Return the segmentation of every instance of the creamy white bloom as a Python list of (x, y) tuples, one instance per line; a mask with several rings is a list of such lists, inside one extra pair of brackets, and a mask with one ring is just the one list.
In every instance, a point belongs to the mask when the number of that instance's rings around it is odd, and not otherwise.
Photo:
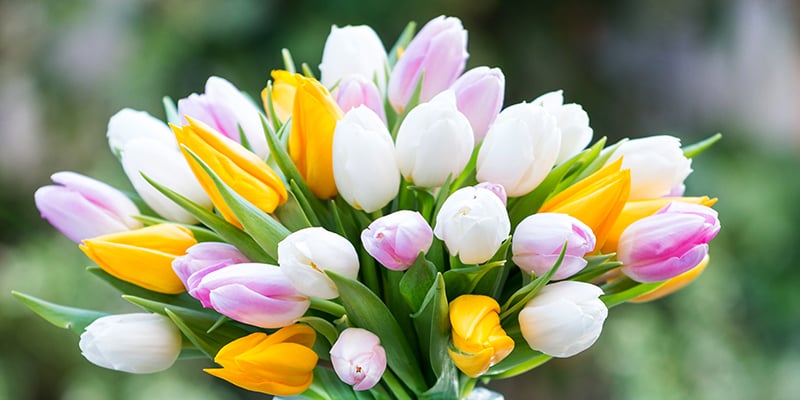
[(457, 110), (454, 92), (448, 90), (436, 96), (429, 102), (420, 104), (409, 112), (399, 128), (396, 140), (396, 151), (399, 168), (406, 180), (423, 187), (437, 187), (443, 185), (449, 176), (456, 177), (463, 171), (473, 151), (474, 139), (471, 126), (467, 118)]
[(352, 279), (357, 279), (359, 267), (358, 255), (352, 244), (342, 236), (319, 227), (312, 227), (293, 232), (278, 244), (278, 262), (281, 270), (292, 283), (298, 291), (308, 296), (326, 299), (338, 298), (338, 290), (332, 280), (324, 273), (325, 269)]
[(573, 281), (563, 281), (547, 285), (532, 299), (528, 303), (520, 313), (518, 318), (521, 331), (523, 336), (531, 348), (554, 357), (569, 357), (588, 349), (599, 337), (609, 310), (599, 298), (604, 292), (598, 287), (588, 283)]
[(611, 163), (622, 157), (622, 169), (630, 169), (631, 177), (631, 183), (629, 199), (641, 199), (661, 197), (670, 194), (673, 188), (679, 187), (691, 172), (691, 160), (684, 156), (679, 139), (667, 134), (625, 141), (609, 159), (606, 164)]
[(334, 133), (332, 156), (334, 180), (340, 195), (353, 207), (368, 212), (374, 212), (387, 204), (397, 195), (400, 182), (400, 173), (396, 162), (394, 145), (390, 133), (381, 119), (367, 106), (360, 106), (347, 112), (342, 120), (338, 121)]
[(561, 137), (556, 118), (541, 107), (528, 103), (519, 103), (503, 110), (489, 129), (478, 155), (476, 179), (480, 182), (490, 182), (503, 185), (509, 197), (519, 197), (533, 190), (547, 175), (555, 163), (561, 141)]
[(380, 343), (380, 338), (370, 331), (359, 328), (346, 328), (341, 334), (330, 350), (331, 362), (338, 377), (344, 382), (353, 386), (354, 391), (367, 390), (375, 386), (380, 380), (386, 368), (387, 363), (385, 350)]
[(109, 121), (107, 131), (107, 138), (112, 152), (118, 157), (120, 157), (122, 149), (130, 140), (144, 138), (150, 138), (159, 142), (168, 147), (178, 150), (177, 142), (171, 130), (165, 123), (146, 112), (134, 110), (129, 108), (124, 108), (112, 116)]
[(542, 107), (556, 118), (558, 127), (561, 132), (561, 143), (559, 153), (555, 163), (560, 163), (574, 156), (584, 149), (591, 141), (593, 134), (593, 130), (589, 125), (589, 118), (587, 113), (583, 109), (581, 105), (573, 103), (567, 104), (563, 104), (563, 91), (559, 90), (547, 93), (533, 100), (532, 103)]
[(479, 264), (488, 261), (497, 251), (503, 242), (508, 238), (510, 231), (510, 221), (505, 207), (499, 197), (492, 191), (484, 188), (474, 187), (465, 187), (451, 194), (445, 201), (437, 216), (434, 231), (435, 236), (444, 241), (449, 253), (454, 256), (458, 256), (462, 263), (469, 264)]
[(375, 81), (380, 91), (384, 93), (386, 86), (387, 55), (381, 40), (372, 28), (365, 25), (338, 27), (333, 25), (324, 47), (320, 67), (321, 77), (320, 82), (329, 89), (341, 79), (350, 74), (357, 74), (370, 81)]
[(153, 373), (167, 369), (174, 363), (181, 351), (182, 340), (180, 332), (170, 319), (157, 314), (142, 313), (111, 315), (99, 318), (87, 326), (80, 338), (79, 346), (83, 355), (88, 361), (105, 368), (131, 373)]

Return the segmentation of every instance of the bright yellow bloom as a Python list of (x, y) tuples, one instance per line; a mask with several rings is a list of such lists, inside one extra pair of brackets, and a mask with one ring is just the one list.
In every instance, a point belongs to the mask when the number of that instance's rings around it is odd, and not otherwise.
[(81, 250), (101, 268), (112, 276), (156, 292), (172, 294), (182, 293), (185, 289), (184, 285), (172, 269), (172, 262), (176, 257), (184, 255), (187, 249), (197, 243), (192, 234), (187, 228), (174, 224), (159, 224), (139, 229), (106, 235), (84, 240), (80, 246)]
[[(297, 77), (301, 75), (291, 73), (284, 70), (274, 70), (271, 74), (273, 79), (272, 88), (272, 100), (274, 111), (281, 123), (285, 122), (291, 114), (293, 109), (295, 93), (299, 82)], [(268, 116), (269, 114), (269, 91), (265, 88), (261, 93), (262, 101)]]
[(693, 282), (705, 269), (709, 262), (709, 257), (707, 254), (698, 265), (691, 269), (681, 274), (666, 281), (655, 290), (639, 296), (629, 301), (636, 303), (649, 302), (664, 297), (681, 289)]
[(546, 202), (538, 212), (552, 212), (568, 214), (578, 219), (591, 228), (597, 238), (595, 250), (600, 249), (605, 241), (607, 235), (623, 208), (628, 197), (630, 189), (630, 170), (621, 170), (622, 157), (562, 191)]
[(284, 203), (288, 195), (285, 187), (279, 176), (260, 158), (237, 143), (218, 133), (200, 121), (187, 116), (188, 126), (171, 126), (178, 142), (182, 145), (181, 150), (198, 180), (211, 199), (214, 205), (229, 222), (241, 227), (240, 223), (217, 189), (212, 179), (208, 176), (200, 165), (186, 150), (184, 146), (190, 150), (206, 163), (220, 178), (237, 193), (265, 212), (272, 213), (276, 207)]
[(499, 315), (500, 307), (496, 300), (490, 297), (481, 295), (463, 295), (450, 302), (449, 313), (452, 330), (452, 346), (447, 350), (456, 367), (470, 377), (477, 377), (486, 372), (489, 368), (502, 360), (511, 353), (514, 347), (514, 342), (506, 333), (500, 324)]
[(246, 389), (277, 396), (290, 396), (302, 393), (311, 385), (313, 378), (313, 370), (318, 360), (317, 354), (311, 349), (316, 337), (315, 331), (307, 325), (295, 324), (283, 328), (270, 335), (261, 332), (257, 332), (233, 341), (221, 348), (214, 360), (224, 368), (204, 368), (205, 372)]

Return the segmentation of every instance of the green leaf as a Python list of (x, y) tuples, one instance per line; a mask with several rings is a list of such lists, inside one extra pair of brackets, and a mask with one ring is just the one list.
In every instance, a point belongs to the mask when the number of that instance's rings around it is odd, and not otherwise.
[(403, 30), (388, 54), (388, 62), (390, 69), (394, 66), (399, 58), (399, 51), (405, 49), (414, 37), (416, 30), (417, 22), (410, 21)]
[[(611, 308), (639, 296), (650, 292), (656, 289), (663, 284), (663, 282), (647, 283), (639, 283), (624, 277), (614, 282), (615, 284), (613, 291), (609, 289), (610, 293), (600, 296), (600, 299), (605, 303), (608, 308)], [(603, 291), (607, 291), (605, 287)]]
[(449, 307), (444, 280), (440, 272), (436, 277), (436, 281), (431, 285), (420, 309), (411, 316), (420, 341), (422, 355), (427, 359), (436, 377), (442, 376), (445, 365), (452, 362), (447, 351), (450, 339)]
[(329, 321), (319, 317), (310, 316), (301, 317), (297, 322), (303, 323), (310, 326), (318, 333), (327, 340), (330, 345), (334, 344), (338, 338), (339, 333), (335, 326)]
[(305, 77), (310, 78), (316, 79), (313, 72), (307, 63), (305, 63), (305, 62), (301, 64), (301, 68)]
[(288, 201), (275, 209), (275, 214), (284, 226), (291, 231), (295, 231), (313, 226), (300, 205), (297, 198), (291, 189), (288, 193)]
[[(452, 299), (461, 295), (472, 293), (475, 288), (478, 284), (488, 273), (493, 271), (500, 272), (496, 269), (504, 264), (492, 263), (487, 265), (478, 265), (449, 270), (444, 273), (444, 278), (447, 284), (449, 298)], [(474, 293), (477, 294), (485, 294), (483, 293)]]
[(109, 315), (108, 313), (71, 307), (64, 306), (53, 303), (16, 291), (12, 291), (12, 295), (34, 312), (41, 317), (52, 324), (60, 328), (70, 330), (78, 334), (82, 334), (86, 327), (98, 318)]
[(506, 321), (508, 318), (515, 317), (519, 312), (527, 303), (531, 299), (547, 284), (558, 269), (563, 261), (567, 247), (567, 243), (565, 243), (557, 260), (552, 268), (546, 273), (538, 277), (515, 292), (502, 307), (500, 317), (501, 321)]
[[(268, 80), (266, 88), (267, 92), (267, 111), (269, 118), (269, 123), (267, 123), (267, 127), (271, 122), (270, 130), (275, 129), (273, 130), (280, 131), (283, 125), (277, 115), (274, 105), (273, 101), (272, 96), (273, 87), (272, 80)], [(268, 157), (272, 157), (271, 153)], [(265, 130), (265, 136), (266, 134), (266, 128)]]
[(683, 149), (684, 156), (688, 158), (693, 158), (698, 155), (704, 152), (722, 138), (722, 134), (718, 132), (711, 136), (701, 141), (691, 145), (685, 146)]
[(594, 256), (586, 257), (587, 265), (577, 274), (570, 278), (570, 280), (588, 282), (622, 265), (622, 263), (612, 259), (617, 253), (610, 253)]
[(285, 69), (289, 72), (293, 74), (296, 73), (296, 69), (294, 61), (292, 56), (289, 50), (285, 48), (281, 49), (281, 53), (284, 64)]
[(168, 96), (164, 96), (162, 99), (162, 103), (164, 107), (167, 122), (173, 124), (178, 125), (182, 125), (180, 119), (177, 108), (172, 98)]
[(152, 291), (122, 280), (115, 277), (98, 267), (94, 266), (88, 266), (86, 271), (108, 283), (123, 294), (146, 298), (166, 304), (196, 309), (202, 309), (201, 303), (185, 292), (177, 295), (165, 294)]
[(425, 257), (424, 253), (420, 253), (414, 263), (403, 275), (399, 283), (400, 292), (410, 309), (415, 312), (421, 308), (429, 290), (437, 279), (437, 271), (435, 266), (429, 261)]
[(455, 399), (459, 397), (458, 376), (458, 371), (452, 361), (449, 361), (443, 364), (442, 371), (433, 387), (420, 395), (418, 399), (433, 400), (446, 400)]
[(195, 225), (176, 223), (176, 222), (160, 218), (142, 215), (134, 216), (133, 217), (141, 222), (146, 226), (156, 225), (158, 224), (167, 223), (179, 225), (191, 231), (195, 239), (199, 242), (220, 242), (224, 240), (216, 233), (206, 228)]

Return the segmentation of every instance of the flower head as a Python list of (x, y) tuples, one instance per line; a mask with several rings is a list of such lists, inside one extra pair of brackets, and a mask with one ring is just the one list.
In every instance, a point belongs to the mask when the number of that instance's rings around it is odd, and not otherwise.
[(551, 279), (558, 280), (567, 278), (578, 272), (586, 266), (587, 262), (583, 257), (595, 248), (595, 238), (590, 228), (579, 220), (566, 214), (550, 213), (538, 213), (527, 217), (517, 226), (512, 239), (512, 245), (513, 261), (522, 269), (537, 276), (545, 273), (553, 267), (559, 257), (563, 247), (566, 243), (566, 251), (562, 263)]
[(358, 254), (352, 244), (344, 237), (319, 227), (312, 227), (299, 230), (290, 234), (278, 244), (278, 261), (281, 271), (296, 288), (300, 292), (306, 295), (326, 299), (331, 299), (339, 296), (337, 287), (324, 271), (329, 270), (338, 274), (355, 280), (359, 270)]
[(481, 142), (503, 106), (505, 87), (505, 78), (500, 68), (491, 68), (483, 66), (471, 69), (459, 77), (451, 87), (456, 97), (458, 110), (465, 115), (470, 122), (476, 143)]
[(172, 263), (172, 268), (176, 274), (183, 283), (189, 293), (195, 297), (194, 290), (202, 278), (209, 273), (229, 265), (250, 262), (236, 247), (226, 243), (216, 242), (202, 242), (188, 248), (185, 255), (175, 258)]
[(661, 135), (631, 140), (621, 144), (611, 156), (607, 163), (612, 163), (621, 158), (622, 168), (631, 170), (631, 186), (629, 199), (643, 199), (660, 197), (668, 195), (674, 188), (680, 186), (688, 175), (692, 172), (691, 165), (691, 160), (684, 156), (679, 139), (668, 135)]
[(323, 85), (330, 88), (343, 80), (346, 76), (355, 75), (369, 82), (377, 81), (377, 86), (381, 91), (385, 91), (386, 79), (387, 55), (382, 43), (373, 29), (366, 25), (338, 27), (333, 25), (324, 45), (320, 67), (321, 76), (320, 80)]
[(366, 251), (386, 268), (393, 270), (406, 270), (414, 263), (420, 253), (428, 252), (433, 240), (433, 231), (426, 221), (419, 212), (407, 210), (400, 210), (375, 220), (361, 233), (361, 241)]
[(452, 329), (452, 347), (447, 350), (455, 364), (462, 372), (471, 377), (477, 377), (483, 374), (492, 366), (501, 361), (510, 354), (514, 347), (514, 342), (506, 333), (500, 324), (499, 313), (500, 307), (496, 300), (490, 297), (481, 295), (461, 295), (449, 304), (449, 316)]
[(568, 159), (582, 151), (590, 142), (592, 138), (593, 131), (589, 124), (589, 119), (588, 115), (579, 104), (563, 104), (563, 94), (561, 90), (547, 93), (533, 100), (532, 104), (540, 106), (556, 118), (557, 124), (561, 134), (561, 142), (556, 163), (560, 163)]
[(357, 328), (346, 328), (341, 334), (330, 350), (331, 361), (336, 373), (343, 382), (353, 386), (354, 391), (367, 390), (373, 387), (380, 381), (387, 364), (385, 350), (380, 344), (380, 338), (368, 330)]

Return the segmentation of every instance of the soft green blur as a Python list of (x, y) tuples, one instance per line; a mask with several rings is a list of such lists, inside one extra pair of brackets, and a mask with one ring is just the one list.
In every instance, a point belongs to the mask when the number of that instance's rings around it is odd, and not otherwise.
[(633, 137), (668, 132), (690, 143), (721, 130), (725, 136), (721, 143), (694, 160), (686, 194), (717, 196), (723, 231), (712, 243), (710, 268), (693, 285), (669, 298), (648, 304), (621, 306), (611, 312), (600, 340), (588, 351), (570, 359), (555, 360), (521, 378), (491, 383), (510, 399), (800, 399), (800, 286), (800, 237), (794, 224), (800, 223), (800, 116), (800, 7), (796, 2), (615, 0), (603, 3), (568, 0), (548, 2), (525, 1), (411, 0), (406, 2), (197, 0), (191, 2), (146, 0), (18, 1), (0, 1), (0, 382), (0, 399), (253, 399), (266, 397), (237, 389), (202, 372), (211, 361), (180, 361), (166, 372), (141, 377), (97, 368), (81, 357), (76, 335), (49, 325), (12, 298), (11, 289), (63, 304), (114, 312), (136, 312), (114, 290), (82, 270), (90, 263), (75, 246), (39, 218), (31, 195), (54, 171), (73, 170), (130, 188), (104, 137), (109, 116), (127, 106), (162, 117), (161, 96), (180, 98), (201, 91), (208, 75), (222, 75), (257, 99), (272, 68), (281, 68), (280, 48), (290, 48), (297, 62), (307, 62), (315, 71), (330, 25), (370, 24), (389, 48), (409, 19), (422, 23), (440, 14), (459, 16), (469, 31), (470, 66), (501, 66), (507, 77), (506, 105), (534, 98), (547, 91), (564, 88), (566, 101), (581, 103), (590, 116), (596, 137)]

